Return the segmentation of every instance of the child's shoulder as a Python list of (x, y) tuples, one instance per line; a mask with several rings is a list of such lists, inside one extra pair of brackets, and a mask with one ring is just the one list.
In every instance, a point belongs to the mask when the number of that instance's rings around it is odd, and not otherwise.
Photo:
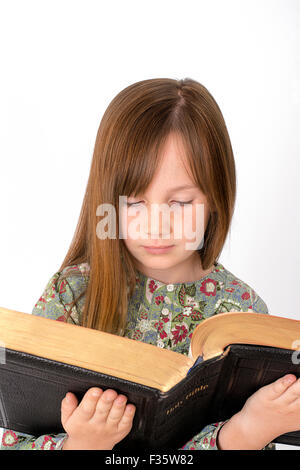
[(90, 268), (88, 263), (81, 263), (69, 265), (64, 268), (60, 271), (56, 273), (56, 289), (62, 293), (63, 292), (67, 293), (70, 289), (72, 292), (72, 294), (78, 294), (84, 288), (85, 288), (88, 282)]
[(77, 264), (69, 265), (64, 268), (59, 272), (60, 276), (60, 278), (63, 277), (70, 277), (74, 276), (78, 277), (79, 276), (84, 277), (88, 277), (89, 275), (90, 268), (89, 263), (85, 262)]
[(88, 279), (89, 267), (87, 263), (80, 263), (67, 266), (61, 270), (55, 272), (48, 281), (41, 295), (36, 302), (32, 311), (32, 314), (46, 317), (46, 318), (64, 321), (67, 310), (72, 303), (76, 300), (76, 303), (72, 310), (71, 316), (75, 323), (79, 323), (79, 319), (84, 301), (84, 291), (87, 285)]
[(223, 311), (233, 311), (237, 310), (246, 312), (269, 313), (268, 308), (264, 300), (260, 296), (256, 290), (245, 281), (235, 274), (230, 271), (219, 262), (216, 271), (216, 279), (218, 282), (221, 294), (221, 299), (220, 303), (222, 304)]

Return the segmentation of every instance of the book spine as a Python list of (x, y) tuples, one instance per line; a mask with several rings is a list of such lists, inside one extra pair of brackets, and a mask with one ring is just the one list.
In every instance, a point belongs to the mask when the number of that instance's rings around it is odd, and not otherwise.
[(200, 432), (207, 423), (206, 417), (215, 392), (216, 386), (223, 362), (223, 357), (219, 357), (206, 361), (200, 361), (191, 368), (184, 379), (167, 393), (161, 394), (160, 398), (158, 402), (157, 417), (154, 424), (155, 432), (153, 439), (160, 444), (160, 448), (180, 448), (190, 439), (196, 434)]

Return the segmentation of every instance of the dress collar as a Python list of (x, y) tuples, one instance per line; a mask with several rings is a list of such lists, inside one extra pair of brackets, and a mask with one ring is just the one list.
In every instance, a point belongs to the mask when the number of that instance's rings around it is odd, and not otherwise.
[(212, 271), (201, 278), (201, 279), (193, 281), (174, 283), (170, 283), (168, 284), (148, 276), (138, 270), (136, 270), (137, 274), (136, 279), (140, 284), (144, 286), (145, 284), (149, 283), (157, 285), (157, 287), (162, 287), (164, 286), (168, 288), (168, 286), (172, 286), (175, 288), (180, 287), (184, 285), (187, 287), (200, 283), (212, 276), (221, 270), (225, 270), (222, 264), (218, 262), (214, 262), (214, 267)]

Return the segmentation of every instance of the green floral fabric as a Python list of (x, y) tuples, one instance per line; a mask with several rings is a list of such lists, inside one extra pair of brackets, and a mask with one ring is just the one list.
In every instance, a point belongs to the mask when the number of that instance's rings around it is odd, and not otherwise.
[[(155, 279), (148, 277), (139, 271), (137, 273), (135, 290), (129, 301), (127, 323), (124, 336), (174, 351), (185, 355), (189, 355), (191, 337), (196, 326), (204, 319), (220, 313), (233, 311), (254, 312), (268, 314), (268, 309), (265, 303), (251, 287), (229, 271), (221, 263), (216, 262), (211, 273), (194, 282), (166, 284)], [(32, 314), (42, 316), (59, 321), (66, 321), (67, 308), (79, 294), (85, 290), (89, 277), (89, 263), (80, 264), (66, 267), (62, 272), (57, 272), (51, 277), (33, 309)], [(4, 429), (1, 445), (1, 450), (60, 450), (67, 436), (66, 433), (35, 436)], [(218, 450), (217, 443), (217, 434), (224, 422), (208, 424), (188, 441), (181, 449), (186, 450)], [(68, 322), (81, 325), (81, 314), (84, 303), (84, 294), (73, 308)], [(60, 280), (61, 274), (68, 273), (68, 279)], [(263, 449), (275, 449), (275, 445), (271, 443)], [(73, 271), (80, 272), (80, 276), (72, 275)]]

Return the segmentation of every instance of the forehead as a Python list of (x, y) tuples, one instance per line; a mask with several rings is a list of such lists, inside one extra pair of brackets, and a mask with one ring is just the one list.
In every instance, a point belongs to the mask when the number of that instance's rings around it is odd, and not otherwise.
[(161, 150), (161, 156), (160, 163), (154, 176), (153, 180), (159, 181), (160, 185), (164, 179), (164, 186), (191, 186), (196, 186), (190, 172), (188, 160), (184, 146), (184, 145), (180, 137), (173, 134), (170, 134)]

